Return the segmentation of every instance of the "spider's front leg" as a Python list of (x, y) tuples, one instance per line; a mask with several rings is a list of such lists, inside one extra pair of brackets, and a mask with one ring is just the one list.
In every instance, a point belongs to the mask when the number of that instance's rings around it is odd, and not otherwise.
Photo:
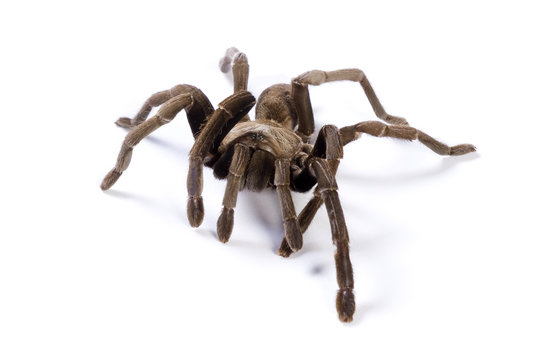
[(217, 232), (219, 240), (224, 243), (228, 241), (232, 232), (234, 221), (234, 210), (236, 206), (238, 193), (241, 187), (241, 182), (245, 174), (250, 158), (250, 151), (249, 147), (240, 143), (234, 144), (234, 152), (228, 172), (227, 180), (227, 184), (223, 200), (223, 208), (217, 224)]
[(203, 165), (205, 157), (211, 154), (215, 154), (220, 144), (229, 131), (248, 113), (255, 103), (255, 98), (247, 91), (242, 90), (233, 94), (220, 103), (197, 138), (190, 152), (189, 159), (189, 169), (187, 181), (188, 199), (187, 209), (188, 219), (192, 227), (198, 227), (202, 222), (204, 215), (204, 209), (202, 196), (203, 182)]
[[(324, 125), (321, 129), (311, 152), (309, 156), (324, 159), (327, 163), (332, 174), (335, 175), (341, 159), (343, 156), (343, 147), (339, 131), (337, 127), (332, 125)], [(299, 214), (298, 220), (300, 227), (301, 233), (305, 232), (323, 203), (319, 185), (315, 187), (312, 198), (305, 206)], [(293, 178), (293, 188), (298, 191), (304, 192), (312, 188), (318, 182), (307, 165), (298, 175)], [(283, 257), (289, 257), (293, 252), (285, 238), (284, 238), (278, 251), (278, 254)]]
[(352, 321), (355, 310), (355, 302), (353, 290), (354, 285), (352, 265), (349, 256), (349, 237), (341, 204), (337, 192), (338, 188), (335, 177), (327, 162), (323, 159), (319, 158), (313, 158), (309, 164), (309, 168), (318, 181), (318, 190), (325, 204), (331, 227), (333, 245), (335, 245), (335, 259), (337, 278), (339, 289), (336, 300), (336, 306), (339, 317), (341, 321), (346, 322)]
[(274, 182), (279, 199), (281, 208), (285, 236), (283, 241), (287, 244), (288, 249), (291, 251), (298, 251), (302, 246), (303, 242), (302, 237), (302, 233), (296, 213), (293, 202), (290, 189), (290, 161), (287, 159), (277, 159), (275, 162), (275, 171)]

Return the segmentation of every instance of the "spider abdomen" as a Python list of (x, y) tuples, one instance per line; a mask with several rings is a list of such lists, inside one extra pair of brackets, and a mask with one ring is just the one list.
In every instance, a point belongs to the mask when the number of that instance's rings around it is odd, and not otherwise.
[(258, 98), (256, 106), (256, 118), (263, 119), (271, 119), (282, 126), (293, 130), (297, 124), (297, 114), (291, 93), (291, 84), (276, 84), (265, 89)]

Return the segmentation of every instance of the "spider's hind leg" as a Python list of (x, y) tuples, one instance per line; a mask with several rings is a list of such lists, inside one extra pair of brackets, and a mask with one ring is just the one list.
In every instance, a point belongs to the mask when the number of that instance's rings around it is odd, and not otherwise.
[(189, 169), (187, 182), (188, 198), (187, 212), (189, 222), (192, 227), (197, 227), (202, 223), (204, 215), (204, 209), (202, 196), (203, 184), (203, 166), (205, 158), (212, 154), (216, 154), (220, 143), (229, 132), (249, 111), (255, 103), (255, 99), (248, 91), (239, 91), (230, 96), (220, 103), (197, 137), (189, 155)]
[(224, 57), (220, 60), (219, 65), (220, 69), (223, 73), (227, 73), (232, 70), (233, 73), (234, 89), (235, 92), (242, 90), (247, 90), (248, 79), (249, 75), (249, 66), (247, 56), (236, 48), (232, 47), (226, 50)]
[(250, 159), (250, 150), (247, 146), (240, 143), (237, 143), (234, 147), (234, 152), (228, 172), (226, 189), (224, 194), (222, 211), (217, 223), (217, 232), (219, 240), (224, 243), (228, 241), (232, 232), (234, 221), (234, 210), (236, 206), (238, 192), (240, 191), (242, 184), (243, 177), (245, 176), (246, 169)]
[(377, 137), (389, 137), (407, 140), (418, 140), (424, 145), (439, 155), (457, 156), (466, 154), (477, 150), (473, 144), (461, 144), (453, 146), (449, 146), (437, 140), (425, 133), (415, 128), (405, 125), (388, 125), (378, 121), (365, 121), (351, 126), (347, 126), (340, 129), (341, 140), (344, 145), (359, 138), (362, 132)]
[[(231, 47), (226, 50), (225, 56), (219, 60), (219, 69), (224, 73), (229, 73), (231, 70), (233, 75), (234, 91), (235, 93), (240, 91), (247, 90), (249, 74), (249, 65), (247, 56), (234, 47)], [(247, 113), (239, 122), (250, 121), (250, 117)]]
[(192, 105), (186, 108), (187, 118), (194, 137), (198, 134), (201, 129), (205, 124), (206, 119), (214, 110), (212, 105), (204, 93), (196, 87), (185, 84), (180, 84), (168, 90), (161, 91), (154, 94), (147, 99), (137, 114), (133, 118), (121, 117), (115, 122), (118, 126), (130, 129), (144, 122), (147, 118), (153, 108), (160, 106), (171, 99), (182, 94), (191, 94), (194, 100)]
[(194, 102), (191, 94), (181, 94), (167, 101), (160, 109), (155, 116), (132, 129), (126, 136), (123, 142), (114, 167), (105, 177), (101, 184), (101, 190), (108, 190), (120, 177), (124, 171), (128, 168), (132, 157), (133, 149), (141, 140), (160, 127), (168, 123), (183, 109), (184, 109)]
[(354, 68), (350, 69), (345, 69), (330, 71), (312, 70), (302, 74), (292, 80), (292, 95), (295, 102), (299, 120), (299, 125), (297, 131), (301, 136), (309, 137), (314, 131), (314, 117), (308, 89), (308, 85), (315, 86), (330, 82), (339, 81), (349, 81), (358, 82), (361, 86), (372, 107), (377, 117), (388, 123), (393, 124), (408, 125), (407, 121), (401, 117), (391, 115), (386, 112), (367, 78), (362, 70)]
[(153, 94), (147, 99), (137, 114), (133, 118), (125, 117), (121, 117), (114, 123), (120, 127), (131, 129), (136, 126), (145, 121), (153, 108), (161, 105), (173, 97), (171, 90), (165, 90)]
[(309, 164), (309, 168), (317, 179), (318, 183), (318, 188), (326, 207), (331, 227), (333, 245), (335, 245), (335, 259), (337, 278), (339, 289), (336, 299), (336, 306), (339, 317), (341, 321), (346, 322), (352, 321), (355, 310), (355, 302), (353, 290), (354, 284), (352, 266), (349, 255), (349, 237), (343, 212), (337, 190), (338, 188), (335, 177), (327, 162), (323, 159), (319, 158), (314, 158)]
[[(134, 119), (136, 121), (126, 118), (119, 119), (120, 125), (131, 130), (126, 136), (119, 153), (117, 159), (115, 166), (105, 177), (101, 185), (102, 190), (107, 190), (117, 181), (123, 172), (129, 166), (134, 146), (138, 144), (142, 139), (158, 128), (171, 121), (181, 110), (185, 109), (193, 137), (197, 138), (201, 130), (206, 124), (207, 119), (214, 111), (213, 107), (204, 93), (196, 87), (189, 85), (177, 85), (170, 90), (157, 93), (152, 96), (145, 104), (139, 113)], [(146, 120), (150, 111), (151, 104), (158, 104), (162, 105), (155, 115), (151, 119)]]

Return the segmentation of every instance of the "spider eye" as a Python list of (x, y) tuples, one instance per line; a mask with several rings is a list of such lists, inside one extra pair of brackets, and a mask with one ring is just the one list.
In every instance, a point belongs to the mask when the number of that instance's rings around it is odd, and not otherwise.
[(257, 134), (253, 133), (251, 134), (250, 135), (251, 139), (256, 140), (257, 138)]
[(259, 134), (257, 136), (257, 140), (261, 141), (265, 140), (264, 139), (263, 135)]

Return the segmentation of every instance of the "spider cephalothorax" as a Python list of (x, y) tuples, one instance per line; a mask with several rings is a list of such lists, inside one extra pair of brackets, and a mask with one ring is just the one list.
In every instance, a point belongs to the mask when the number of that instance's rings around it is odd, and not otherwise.
[[(206, 166), (213, 168), (216, 178), (227, 179), (222, 212), (218, 220), (217, 229), (219, 241), (227, 242), (231, 235), (238, 192), (245, 188), (251, 191), (260, 191), (269, 187), (275, 189), (281, 206), (285, 236), (277, 253), (286, 257), (303, 246), (302, 236), (319, 208), (325, 203), (331, 227), (339, 289), (336, 304), (340, 321), (351, 322), (355, 308), (352, 267), (349, 257), (349, 238), (338, 194), (335, 175), (346, 144), (359, 138), (362, 133), (377, 136), (419, 141), (440, 155), (460, 155), (475, 151), (474, 145), (464, 144), (450, 147), (408, 125), (405, 119), (387, 114), (375, 94), (364, 73), (358, 69), (346, 69), (328, 72), (317, 70), (307, 72), (293, 79), (291, 84), (272, 85), (260, 95), (256, 105), (255, 120), (250, 120), (247, 114), (256, 103), (255, 98), (246, 90), (249, 70), (246, 55), (231, 47), (219, 64), (223, 72), (233, 71), (234, 93), (221, 102), (215, 109), (201, 90), (190, 85), (179, 85), (151, 96), (133, 119), (121, 118), (116, 122), (119, 126), (131, 129), (124, 140), (115, 166), (105, 177), (101, 185), (102, 190), (109, 189), (128, 167), (134, 146), (153, 131), (172, 120), (181, 110), (185, 110), (195, 141), (189, 155), (189, 169), (187, 183), (188, 197), (187, 216), (193, 228), (202, 224), (204, 213), (202, 194), (202, 168)], [(340, 80), (359, 82), (378, 118), (386, 122), (367, 121), (340, 128), (332, 125), (323, 126), (312, 145), (310, 139), (314, 131), (314, 118), (307, 86)], [(313, 197), (297, 216), (290, 191), (305, 192), (315, 187)], [(161, 106), (155, 115), (147, 120), (151, 108)]]

